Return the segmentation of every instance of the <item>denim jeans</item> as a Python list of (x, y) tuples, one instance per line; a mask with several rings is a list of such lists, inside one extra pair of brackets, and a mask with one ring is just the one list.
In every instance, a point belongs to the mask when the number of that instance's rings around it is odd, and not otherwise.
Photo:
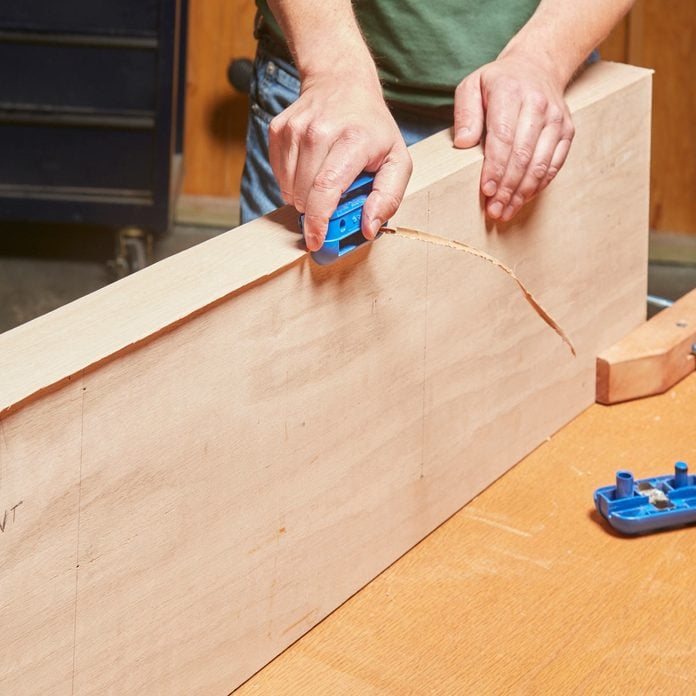
[[(246, 141), (246, 159), (242, 177), (240, 203), (241, 222), (244, 223), (278, 208), (284, 204), (269, 162), (268, 147), (268, 132), (270, 121), (299, 97), (300, 81), (295, 67), (278, 57), (269, 54), (259, 45), (257, 52), (250, 89), (250, 105)], [(393, 112), (407, 146), (452, 125), (451, 121), (425, 118), (406, 113)]]

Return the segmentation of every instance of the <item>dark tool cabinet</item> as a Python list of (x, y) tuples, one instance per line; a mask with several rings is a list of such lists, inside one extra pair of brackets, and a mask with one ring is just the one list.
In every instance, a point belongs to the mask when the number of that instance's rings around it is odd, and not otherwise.
[(1, 0), (0, 5), (0, 220), (17, 220), (83, 223), (116, 227), (135, 226), (152, 233), (167, 231), (173, 206), (172, 191), (181, 165), (187, 0)]

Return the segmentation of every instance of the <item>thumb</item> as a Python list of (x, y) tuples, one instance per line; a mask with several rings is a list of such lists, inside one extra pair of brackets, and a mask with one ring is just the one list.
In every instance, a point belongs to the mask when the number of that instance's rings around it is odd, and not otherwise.
[(479, 143), (482, 136), (484, 124), (484, 113), (480, 70), (476, 71), (460, 82), (455, 91), (454, 116), (454, 145), (458, 148), (469, 148)]
[(370, 240), (374, 239), (379, 230), (397, 210), (401, 202), (412, 171), (412, 163), (408, 150), (404, 147), (397, 152), (393, 152), (385, 161), (375, 175), (372, 191), (368, 197), (363, 207), (362, 224), (363, 235)]

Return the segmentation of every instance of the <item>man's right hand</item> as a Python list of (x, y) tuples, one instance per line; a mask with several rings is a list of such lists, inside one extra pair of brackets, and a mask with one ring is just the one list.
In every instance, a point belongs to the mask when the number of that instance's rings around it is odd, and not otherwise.
[(322, 247), (330, 217), (336, 209), (341, 195), (364, 170), (375, 175), (373, 189), (363, 206), (362, 231), (366, 239), (373, 239), (379, 229), (396, 211), (401, 202), (412, 168), (411, 159), (397, 125), (385, 103), (375, 65), (355, 20), (351, 0), (269, 0), (269, 6), (282, 27), (300, 74), (301, 90), (299, 99), (270, 122), (269, 151), (270, 162), (285, 201), (305, 215), (304, 231), (307, 247), (313, 251)]
[(317, 250), (323, 245), (329, 218), (337, 207), (341, 195), (364, 170), (375, 174), (373, 189), (363, 208), (362, 232), (367, 239), (374, 239), (379, 229), (396, 211), (400, 204), (412, 170), (411, 159), (399, 130), (385, 103), (378, 80), (369, 87), (355, 75), (343, 76), (332, 72), (304, 79), (299, 99), (271, 121), (269, 133), (270, 162), (280, 187), (283, 199), (304, 214), (304, 234), (308, 249)]

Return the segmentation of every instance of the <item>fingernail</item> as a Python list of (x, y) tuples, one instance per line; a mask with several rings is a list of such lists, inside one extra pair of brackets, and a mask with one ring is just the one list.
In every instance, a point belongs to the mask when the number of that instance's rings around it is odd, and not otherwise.
[(455, 135), (455, 140), (460, 139), (465, 139), (469, 137), (471, 133), (471, 131), (469, 127), (464, 126), (458, 129)]
[(493, 180), (489, 180), (483, 185), (482, 190), (484, 195), (488, 197), (494, 196), (497, 190), (497, 185)]
[(379, 231), (382, 226), (382, 222), (378, 219), (374, 219), (369, 225), (371, 234), (373, 239), (375, 238)]
[(308, 250), (312, 251), (315, 250), (315, 245), (316, 247), (317, 240), (315, 236), (310, 234), (305, 234), (305, 243), (308, 249)]
[(491, 217), (496, 218), (500, 217), (503, 209), (503, 205), (498, 200), (488, 207), (488, 212)]

